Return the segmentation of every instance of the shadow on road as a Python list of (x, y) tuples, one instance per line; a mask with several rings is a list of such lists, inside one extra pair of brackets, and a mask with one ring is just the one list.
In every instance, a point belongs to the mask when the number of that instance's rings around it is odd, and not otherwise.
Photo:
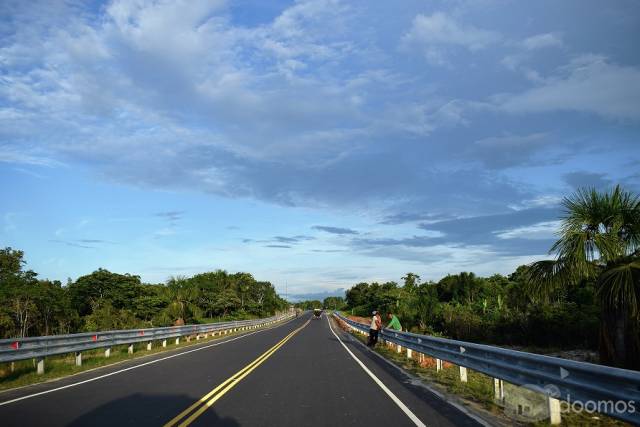
[[(194, 402), (194, 398), (184, 395), (153, 395), (136, 393), (110, 402), (95, 409), (79, 417), (67, 425), (75, 427), (86, 426), (107, 426), (111, 427), (115, 425), (122, 426), (159, 426), (163, 425)], [(240, 427), (239, 423), (230, 417), (220, 418), (211, 407), (193, 424), (197, 425), (199, 421), (206, 421), (207, 425), (230, 427)]]

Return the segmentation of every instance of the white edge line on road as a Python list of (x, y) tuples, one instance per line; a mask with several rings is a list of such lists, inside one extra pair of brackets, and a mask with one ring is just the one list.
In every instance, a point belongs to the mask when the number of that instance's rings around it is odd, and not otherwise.
[[(0, 406), (3, 406), (23, 400), (58, 391), (95, 381), (118, 374), (166, 360), (194, 352), (217, 346), (237, 340), (284, 325), (295, 319), (295, 317), (288, 321), (276, 326), (256, 331), (223, 341), (218, 342), (179, 353), (126, 368), (96, 377), (48, 390), (28, 395), (2, 402), (0, 402)], [(104, 365), (107, 367), (110, 365)]]
[(364, 363), (357, 358), (354, 354), (343, 342), (333, 329), (329, 320), (329, 316), (325, 316), (329, 325), (331, 331), (338, 340), (339, 342), (351, 356), (360, 366), (374, 381), (390, 398), (407, 416), (416, 426), (423, 427), (427, 427), (392, 391), (387, 388), (385, 384), (368, 369)]
[[(372, 351), (372, 355), (379, 358), (380, 360), (399, 372), (408, 377), (412, 384), (415, 386), (423, 388), (448, 404), (454, 407), (483, 426), (486, 427), (494, 427), (495, 424), (490, 423), (479, 415), (473, 412), (462, 404), (452, 401), (450, 396), (448, 396), (424, 383), (421, 379), (403, 370), (402, 368), (386, 358), (378, 352)], [(349, 336), (349, 339), (356, 345), (365, 345), (356, 338)]]

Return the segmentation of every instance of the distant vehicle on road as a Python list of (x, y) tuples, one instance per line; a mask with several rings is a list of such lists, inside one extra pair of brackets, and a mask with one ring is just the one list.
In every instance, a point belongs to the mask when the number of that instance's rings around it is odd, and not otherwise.
[(321, 315), (322, 311), (321, 309), (314, 309), (314, 318), (318, 318), (319, 319)]

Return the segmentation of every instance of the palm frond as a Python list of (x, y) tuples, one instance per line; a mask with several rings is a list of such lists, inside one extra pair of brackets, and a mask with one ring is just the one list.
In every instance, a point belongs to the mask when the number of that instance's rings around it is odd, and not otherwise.
[(575, 280), (575, 272), (571, 269), (571, 264), (562, 259), (556, 260), (546, 260), (540, 261), (530, 264), (527, 272), (525, 276), (525, 281), (528, 287), (528, 290), (531, 295), (537, 297), (548, 298), (571, 281)]
[(582, 257), (577, 257), (582, 250), (587, 261), (594, 261), (599, 260), (606, 263), (634, 253), (640, 246), (640, 197), (623, 190), (619, 185), (612, 190), (608, 192), (599, 192), (592, 188), (579, 190), (562, 200), (565, 211), (559, 233), (559, 240), (552, 249), (560, 257), (570, 257), (579, 262)]
[(590, 234), (582, 231), (577, 231), (570, 233), (565, 233), (553, 246), (551, 251), (557, 253), (557, 260), (562, 260), (561, 264), (575, 273), (583, 276), (590, 277), (594, 274), (594, 267), (593, 262), (598, 258), (598, 248), (594, 243)]
[(599, 276), (597, 283), (598, 289), (598, 295), (606, 306), (618, 310), (628, 310), (631, 315), (637, 317), (640, 311), (639, 303), (640, 301), (640, 259), (637, 257), (630, 257), (607, 269)]

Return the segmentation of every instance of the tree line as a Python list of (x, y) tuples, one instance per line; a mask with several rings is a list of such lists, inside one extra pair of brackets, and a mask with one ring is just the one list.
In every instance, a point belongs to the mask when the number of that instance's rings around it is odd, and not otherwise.
[(498, 274), (488, 277), (479, 277), (470, 271), (448, 275), (437, 282), (431, 281), (422, 282), (419, 274), (407, 273), (402, 279), (402, 284), (392, 281), (381, 283), (359, 283), (347, 290), (343, 310), (354, 315), (370, 317), (372, 310), (397, 314), (404, 328), (413, 332), (489, 344), (546, 347), (597, 348), (599, 313), (593, 284), (587, 281), (579, 283), (549, 298), (537, 298), (527, 291), (526, 277), (530, 267), (523, 264), (513, 273), (506, 276)]
[(114, 273), (104, 269), (99, 269), (74, 281), (69, 280), (64, 286), (60, 281), (41, 280), (33, 270), (25, 270), (24, 252), (8, 247), (0, 250), (0, 338), (64, 334), (79, 332), (148, 327), (155, 327), (207, 322), (225, 319), (236, 319), (269, 316), (287, 307), (288, 303), (278, 295), (270, 282), (256, 280), (251, 274), (242, 272), (231, 274), (222, 270), (197, 274), (191, 277), (172, 277), (164, 284), (153, 284), (143, 283), (138, 275)]

